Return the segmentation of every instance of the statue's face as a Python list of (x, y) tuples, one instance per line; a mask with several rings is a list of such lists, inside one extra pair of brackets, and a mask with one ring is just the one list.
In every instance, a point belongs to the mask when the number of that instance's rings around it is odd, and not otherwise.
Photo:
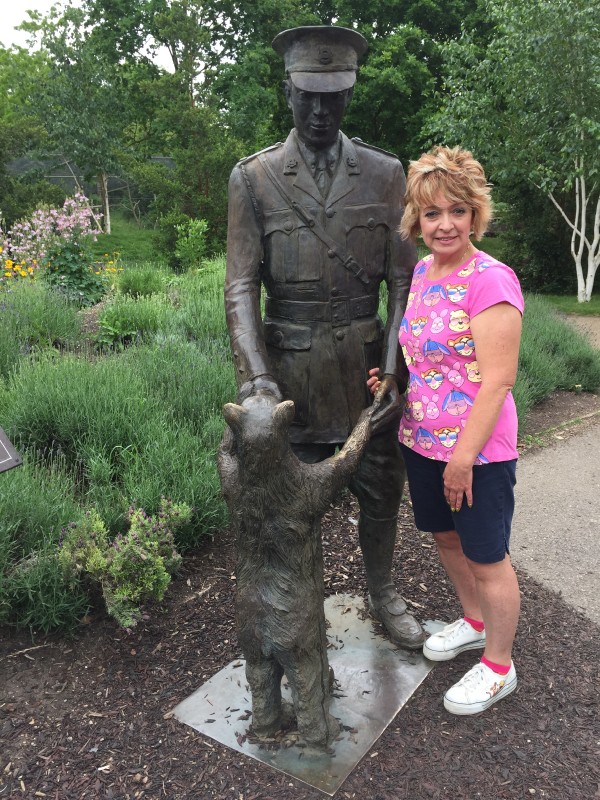
[(328, 147), (334, 143), (337, 139), (344, 113), (351, 97), (352, 91), (348, 90), (336, 92), (310, 92), (299, 89), (289, 80), (284, 85), (288, 106), (293, 112), (294, 124), (302, 141), (313, 148), (318, 149)]

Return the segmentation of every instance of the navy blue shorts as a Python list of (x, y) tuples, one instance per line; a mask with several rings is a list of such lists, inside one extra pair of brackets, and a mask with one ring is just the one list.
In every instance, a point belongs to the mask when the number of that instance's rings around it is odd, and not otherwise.
[(516, 459), (473, 466), (473, 504), (470, 509), (464, 499), (459, 512), (452, 512), (444, 496), (443, 473), (447, 463), (427, 458), (401, 444), (402, 452), (406, 466), (410, 492), (416, 525), (419, 530), (435, 533), (456, 530), (460, 538), (464, 555), (476, 563), (493, 563), (502, 561), (508, 552), (514, 506), (514, 487), (516, 483)]

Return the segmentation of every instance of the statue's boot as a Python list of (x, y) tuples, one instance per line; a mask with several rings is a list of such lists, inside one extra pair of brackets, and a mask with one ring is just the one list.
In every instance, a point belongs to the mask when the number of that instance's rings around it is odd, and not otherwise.
[(420, 649), (427, 636), (418, 621), (408, 612), (406, 603), (395, 589), (391, 575), (397, 528), (397, 517), (382, 520), (371, 518), (361, 511), (359, 522), (359, 539), (366, 572), (369, 595), (369, 608), (371, 615), (383, 625), (392, 641), (402, 647), (409, 649)]

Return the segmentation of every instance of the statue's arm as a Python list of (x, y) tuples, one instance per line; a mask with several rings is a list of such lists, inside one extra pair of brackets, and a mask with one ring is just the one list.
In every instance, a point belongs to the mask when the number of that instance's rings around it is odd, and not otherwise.
[(228, 499), (231, 495), (232, 489), (238, 486), (239, 482), (238, 475), (238, 461), (235, 454), (235, 441), (230, 428), (226, 425), (224, 433), (217, 452), (217, 466), (223, 494)]
[(405, 178), (401, 163), (396, 161), (393, 177), (388, 189), (389, 217), (389, 237), (385, 278), (388, 291), (387, 314), (382, 357), (379, 375), (382, 383), (374, 404), (375, 409), (373, 423), (376, 428), (383, 427), (399, 410), (401, 403), (401, 395), (405, 391), (408, 380), (408, 372), (398, 340), (399, 329), (406, 305), (414, 268), (417, 260), (416, 248), (413, 242), (402, 240), (399, 233), (399, 227), (402, 216), (405, 190)]
[(319, 490), (312, 493), (313, 498), (319, 503), (319, 513), (324, 513), (343, 487), (346, 486), (357, 469), (372, 432), (373, 405), (363, 410), (353, 430), (340, 451), (333, 456), (317, 464), (310, 466), (312, 480), (317, 484)]
[(256, 213), (246, 179), (239, 164), (232, 171), (229, 183), (227, 262), (224, 296), (226, 316), (235, 366), (237, 383), (245, 396), (261, 389), (279, 396), (279, 391), (271, 374), (263, 335), (260, 308), (260, 270), (264, 255), (263, 244), (263, 230)]

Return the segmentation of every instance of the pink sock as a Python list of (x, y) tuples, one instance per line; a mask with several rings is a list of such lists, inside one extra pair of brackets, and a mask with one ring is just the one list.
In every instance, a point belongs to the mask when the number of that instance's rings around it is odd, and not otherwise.
[(463, 619), (467, 622), (478, 632), (482, 632), (484, 629), (484, 625), (483, 621), (477, 620), (464, 616)]
[(492, 662), (484, 656), (481, 657), (481, 662), (496, 673), (502, 675), (507, 675), (510, 669), (510, 663), (508, 666), (502, 665)]

